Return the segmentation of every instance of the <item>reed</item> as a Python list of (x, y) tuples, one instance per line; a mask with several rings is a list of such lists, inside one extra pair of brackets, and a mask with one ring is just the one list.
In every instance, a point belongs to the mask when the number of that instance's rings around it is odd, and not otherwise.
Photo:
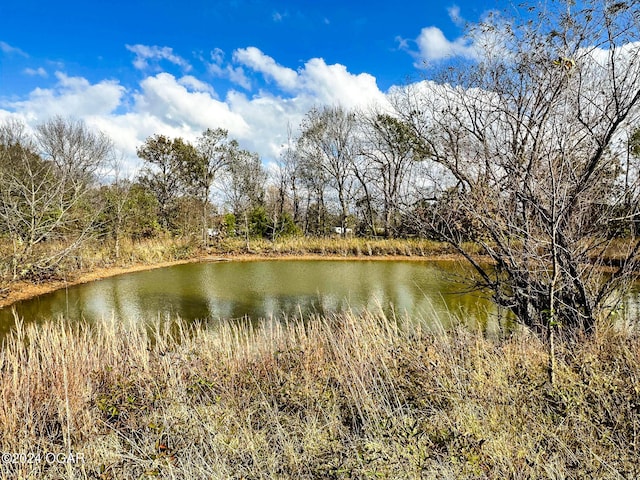
[(602, 328), (594, 337), (559, 344), (556, 385), (546, 385), (547, 352), (543, 344), (523, 331), (504, 339), (491, 339), (462, 328), (447, 332), (430, 329), (420, 322), (366, 313), (281, 321), (269, 320), (256, 325), (241, 321), (212, 325), (158, 324), (150, 328), (106, 319), (94, 325), (72, 325), (62, 320), (39, 326), (19, 324), (0, 353), (0, 451), (41, 458), (31, 463), (6, 455), (0, 465), (1, 479), (96, 478), (105, 479), (162, 478), (637, 478), (640, 474), (637, 463), (640, 399), (640, 338), (636, 332)]

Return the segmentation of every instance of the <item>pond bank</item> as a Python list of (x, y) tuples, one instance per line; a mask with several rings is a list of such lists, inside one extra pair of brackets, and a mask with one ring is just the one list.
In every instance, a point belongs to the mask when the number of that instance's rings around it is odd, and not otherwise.
[[(248, 249), (245, 239), (237, 238), (222, 239), (204, 250), (188, 239), (158, 238), (135, 242), (127, 241), (122, 243), (121, 258), (128, 260), (113, 262), (113, 246), (108, 243), (88, 245), (81, 255), (85, 258), (84, 268), (70, 268), (64, 278), (56, 278), (41, 282), (18, 281), (0, 285), (0, 308), (63, 288), (123, 274), (172, 266), (187, 263), (221, 261), (246, 261), (266, 259), (310, 259), (341, 260), (348, 259), (379, 260), (465, 260), (445, 243), (424, 239), (386, 239), (319, 237), (290, 237), (272, 241), (261, 239), (252, 239)], [(618, 241), (607, 253), (604, 271), (615, 271), (614, 265), (625, 248), (626, 242)], [(478, 245), (466, 244), (465, 248), (484, 262), (491, 261), (482, 255)]]
[(66, 279), (58, 279), (36, 284), (30, 282), (22, 281), (9, 284), (8, 290), (0, 300), (0, 308), (5, 308), (19, 301), (26, 300), (67, 287), (91, 282), (119, 275), (191, 263), (229, 261), (284, 260), (365, 260), (389, 261), (400, 260), (408, 261), (443, 260), (462, 260), (459, 256), (452, 254), (418, 255), (357, 255), (353, 254), (347, 255), (308, 253), (276, 253), (272, 252), (260, 253), (236, 253), (223, 255), (213, 254), (199, 254), (191, 258), (153, 263), (139, 263), (128, 265), (117, 265), (93, 268), (82, 272), (78, 272)]

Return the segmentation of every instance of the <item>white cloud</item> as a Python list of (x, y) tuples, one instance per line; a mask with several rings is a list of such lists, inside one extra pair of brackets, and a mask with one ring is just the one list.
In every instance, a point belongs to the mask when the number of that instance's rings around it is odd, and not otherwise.
[[(412, 40), (396, 36), (396, 41), (400, 50), (406, 51), (416, 59), (414, 66), (418, 68), (428, 67), (430, 63), (434, 63), (453, 58), (478, 59), (481, 48), (485, 48), (489, 42), (495, 43), (497, 36), (476, 31), (471, 35), (465, 35), (449, 40), (440, 28), (433, 26), (423, 27), (417, 38)], [(455, 4), (447, 8), (447, 12), (452, 22), (459, 28), (465, 27), (466, 21), (462, 16), (460, 7)], [(414, 49), (410, 45), (415, 45)]]
[(227, 66), (226, 71), (226, 76), (234, 83), (248, 90), (252, 89), (251, 88), (251, 83), (246, 76), (244, 71), (242, 67), (235, 67)]
[(277, 23), (281, 22), (290, 15), (287, 11), (283, 12), (281, 12), (275, 11), (272, 15), (272, 20)]
[(221, 49), (219, 48), (215, 48), (211, 53), (210, 55), (213, 62), (218, 65), (222, 65), (224, 61), (225, 52)]
[(212, 65), (219, 67), (228, 78), (237, 73), (236, 84), (248, 83), (243, 67), (252, 74), (263, 76), (279, 86), (271, 92), (263, 89), (250, 96), (232, 89), (224, 96), (202, 77), (193, 74), (178, 76), (165, 72), (149, 75), (132, 88), (126, 88), (116, 81), (106, 80), (93, 83), (86, 79), (56, 72), (54, 86), (34, 89), (27, 97), (0, 106), (0, 119), (15, 115), (33, 126), (55, 115), (78, 118), (108, 134), (125, 157), (128, 170), (132, 171), (141, 165), (134, 152), (152, 134), (161, 134), (193, 140), (205, 129), (220, 127), (228, 130), (231, 137), (238, 139), (242, 147), (256, 152), (267, 162), (277, 158), (287, 138), (288, 128), (296, 129), (311, 107), (325, 104), (357, 107), (386, 102), (386, 97), (378, 88), (374, 77), (365, 73), (353, 74), (342, 64), (329, 65), (321, 58), (310, 59), (296, 71), (281, 65), (256, 48), (250, 47), (236, 51), (232, 57), (246, 63), (224, 63), (224, 52), (215, 49), (211, 56)]
[(81, 77), (72, 77), (60, 72), (56, 72), (57, 83), (51, 88), (46, 89), (40, 88), (34, 89), (25, 100), (10, 102), (8, 105), (10, 109), (25, 116), (25, 117), (39, 122), (56, 115), (71, 116), (81, 118), (96, 115), (108, 115), (118, 107), (125, 92), (125, 88), (114, 81), (105, 80), (93, 85)]
[(25, 57), (30, 57), (27, 53), (20, 49), (16, 47), (14, 47), (3, 41), (0, 41), (0, 51), (6, 54), (16, 54)]
[(350, 73), (344, 65), (338, 64), (329, 65), (321, 58), (310, 59), (304, 66), (297, 71), (280, 65), (272, 58), (254, 46), (236, 50), (233, 56), (235, 60), (261, 74), (268, 80), (275, 80), (277, 86), (300, 102), (309, 103), (309, 107), (318, 103), (335, 105), (339, 104), (348, 107), (364, 106), (373, 103), (385, 102), (385, 98), (378, 88), (375, 77), (367, 73), (355, 74)]
[(205, 82), (201, 81), (195, 77), (190, 75), (182, 76), (178, 81), (179, 83), (188, 89), (195, 92), (204, 92), (209, 94), (210, 96), (215, 97), (216, 95), (214, 90), (212, 86)]
[(336, 105), (340, 104), (348, 108), (361, 107), (367, 106), (373, 103), (383, 104), (386, 100), (384, 94), (378, 89), (375, 77), (367, 73), (363, 73), (355, 75), (349, 72), (345, 66), (340, 64), (327, 65), (323, 59), (316, 58), (308, 61), (301, 73), (306, 90), (320, 103)]
[(47, 72), (43, 67), (40, 67), (36, 69), (28, 68), (27, 67), (24, 71), (25, 74), (31, 76), (39, 76), (44, 78), (48, 77), (48, 73)]
[(224, 60), (225, 54), (223, 50), (216, 48), (211, 53), (211, 57), (212, 63), (207, 63), (207, 68), (209, 73), (216, 77), (228, 79), (235, 84), (249, 90), (251, 89), (251, 84), (249, 80), (246, 76), (242, 67), (235, 67), (231, 65), (225, 65)]
[(277, 64), (273, 58), (265, 54), (256, 47), (249, 47), (235, 50), (233, 57), (235, 61), (240, 63), (252, 69), (265, 75), (266, 78), (275, 80), (276, 84), (280, 87), (286, 90), (290, 90), (296, 87), (298, 80), (298, 75), (295, 70)]
[(396, 36), (395, 40), (398, 45), (398, 48), (401, 50), (410, 51), (409, 40), (401, 37), (402, 36)]
[(461, 11), (459, 7), (460, 6), (454, 5), (447, 9), (448, 14), (450, 18), (454, 24), (460, 27), (464, 26), (465, 22), (464, 18), (461, 15)]
[(138, 44), (135, 45), (126, 45), (127, 49), (136, 55), (133, 64), (138, 70), (145, 70), (150, 67), (149, 62), (151, 60), (155, 61), (164, 60), (168, 61), (173, 64), (183, 67), (187, 72), (192, 68), (187, 61), (181, 57), (173, 53), (173, 49), (169, 47), (149, 46)]
[(213, 98), (209, 93), (200, 91), (191, 92), (171, 75), (167, 73), (161, 73), (155, 76), (148, 77), (141, 82), (142, 91), (135, 95), (135, 109), (137, 113), (148, 113), (162, 120), (165, 124), (181, 128), (193, 128), (200, 130), (214, 126), (223, 126), (228, 129), (231, 135), (239, 136), (244, 134), (249, 127), (241, 116), (230, 111), (229, 106), (225, 103)]
[[(460, 37), (452, 41), (448, 40), (440, 29), (436, 27), (424, 27), (416, 40), (419, 51), (417, 55), (420, 60), (428, 62), (439, 61), (447, 58), (456, 57), (468, 58), (469, 59), (477, 58), (478, 54), (476, 46), (467, 38)], [(415, 66), (420, 66), (418, 62)]]

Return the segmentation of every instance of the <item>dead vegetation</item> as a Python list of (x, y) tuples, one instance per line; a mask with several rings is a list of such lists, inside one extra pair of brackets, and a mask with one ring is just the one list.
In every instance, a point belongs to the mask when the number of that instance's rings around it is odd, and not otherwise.
[(462, 329), (446, 333), (427, 329), (420, 324), (368, 314), (357, 316), (347, 314), (328, 318), (310, 318), (303, 322), (264, 321), (258, 328), (239, 323), (188, 329), (180, 325), (157, 326), (152, 330), (107, 320), (92, 327), (55, 323), (17, 328), (0, 353), (0, 451), (30, 454), (74, 454), (74, 462), (2, 462), (1, 478), (186, 478), (637, 478), (640, 395), (640, 336), (632, 331), (600, 327), (594, 336), (558, 342), (555, 386), (547, 385), (547, 349), (537, 338), (523, 331), (499, 341)]

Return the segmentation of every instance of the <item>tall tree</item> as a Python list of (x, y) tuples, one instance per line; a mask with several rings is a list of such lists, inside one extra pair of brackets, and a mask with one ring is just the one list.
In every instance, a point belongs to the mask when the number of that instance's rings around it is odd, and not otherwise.
[[(14, 122), (0, 127), (0, 213), (1, 229), (7, 232), (13, 244), (12, 263), (12, 277), (17, 278), (23, 276), (39, 277), (49, 275), (85, 241), (95, 235), (94, 226), (98, 211), (92, 203), (91, 194), (95, 172), (112, 156), (112, 147), (108, 138), (101, 133), (90, 131), (83, 123), (56, 118), (36, 127), (35, 138), (27, 135), (23, 126)], [(37, 250), (48, 240), (50, 248)]]
[(298, 151), (310, 168), (322, 172), (336, 192), (340, 208), (340, 222), (343, 235), (346, 231), (346, 220), (349, 214), (349, 207), (350, 197), (353, 180), (351, 168), (358, 149), (355, 127), (356, 123), (355, 115), (341, 107), (325, 107), (319, 110), (315, 108), (308, 112), (301, 126), (301, 132), (298, 142)]
[(81, 186), (93, 181), (98, 170), (103, 167), (113, 158), (113, 145), (111, 139), (101, 132), (91, 130), (81, 121), (76, 121), (59, 117), (55, 117), (36, 127), (36, 137), (39, 148), (44, 158), (53, 162), (60, 173), (65, 176), (68, 182), (73, 182)]
[(327, 211), (325, 197), (329, 182), (329, 178), (326, 172), (315, 159), (315, 157), (308, 155), (308, 149), (306, 154), (302, 155), (298, 152), (294, 158), (297, 162), (296, 171), (302, 188), (304, 199), (304, 221), (303, 230), (305, 234), (322, 235), (326, 234), (327, 226)]
[[(422, 217), (422, 226), (450, 243), (472, 263), (478, 275), (478, 285), (490, 291), (497, 303), (512, 310), (521, 323), (547, 333), (551, 341), (558, 325), (593, 331), (597, 320), (612, 313), (632, 271), (638, 267), (639, 241), (630, 244), (612, 275), (603, 275), (602, 267), (613, 236), (610, 227), (612, 216), (622, 201), (638, 204), (638, 196), (626, 200), (615, 186), (626, 167), (620, 133), (637, 119), (640, 96), (640, 52), (637, 0), (614, 3), (589, 1), (577, 7), (570, 0), (539, 11), (532, 6), (525, 23), (494, 15), (470, 33), (478, 58), (461, 69), (447, 70), (438, 81), (426, 81), (406, 90), (397, 103), (398, 113), (412, 129), (415, 136), (429, 146), (430, 160), (446, 170), (450, 181), (440, 184), (440, 201)], [(464, 219), (467, 239), (494, 261), (490, 268), (475, 259), (458, 226)]]
[(214, 182), (229, 166), (232, 160), (237, 154), (239, 147), (237, 141), (228, 139), (228, 130), (219, 128), (205, 130), (195, 143), (196, 154), (188, 157), (185, 165), (183, 174), (189, 187), (200, 201), (202, 205), (202, 238), (205, 245), (208, 240), (208, 221), (210, 196)]
[(300, 164), (292, 134), (289, 128), (288, 140), (286, 145), (281, 153), (279, 160), (273, 173), (273, 179), (275, 186), (275, 195), (271, 195), (271, 213), (274, 232), (274, 237), (280, 233), (291, 229), (289, 223), (297, 224), (300, 219), (300, 195), (299, 190)]
[(249, 218), (252, 211), (260, 207), (264, 207), (265, 186), (267, 175), (257, 154), (244, 150), (238, 150), (231, 158), (228, 169), (228, 175), (229, 182), (225, 189), (226, 199), (236, 218), (243, 219), (245, 236), (247, 241), (247, 248), (249, 245), (249, 241), (250, 229)]
[(255, 153), (244, 150), (237, 150), (231, 158), (228, 167), (228, 177), (229, 181), (225, 189), (226, 199), (231, 209), (236, 216), (240, 216), (245, 212), (264, 204), (265, 186), (267, 175), (263, 167), (259, 156)]
[(180, 138), (172, 139), (162, 135), (155, 135), (146, 139), (144, 144), (137, 149), (137, 155), (148, 164), (141, 172), (140, 183), (150, 189), (156, 195), (159, 210), (158, 215), (161, 227), (165, 229), (171, 229), (174, 225), (177, 199), (185, 188), (185, 165), (194, 164), (197, 153), (194, 147)]
[(112, 164), (113, 176), (113, 183), (100, 189), (103, 205), (103, 223), (105, 230), (109, 232), (114, 242), (114, 255), (115, 259), (119, 259), (123, 227), (126, 219), (127, 211), (127, 205), (132, 183), (127, 179), (123, 179), (121, 174), (122, 158), (115, 157)]
[(395, 236), (398, 232), (400, 224), (400, 211), (403, 204), (403, 192), (407, 187), (407, 181), (412, 169), (416, 163), (428, 156), (428, 148), (412, 131), (410, 125), (398, 118), (389, 114), (375, 111), (362, 117), (362, 139), (363, 146), (361, 153), (367, 167), (358, 169), (360, 173), (373, 170), (370, 174), (369, 189), (379, 194), (382, 204), (382, 213), (384, 229), (386, 237)]

